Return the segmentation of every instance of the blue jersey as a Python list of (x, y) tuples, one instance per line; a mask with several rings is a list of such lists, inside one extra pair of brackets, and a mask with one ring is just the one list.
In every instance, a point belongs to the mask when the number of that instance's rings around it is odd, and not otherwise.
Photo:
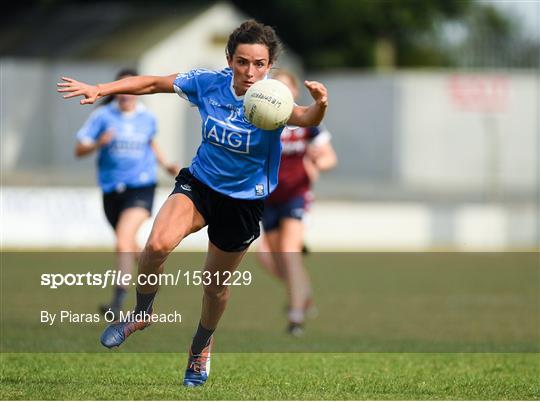
[(121, 190), (127, 187), (140, 187), (156, 183), (157, 167), (155, 155), (151, 146), (151, 142), (156, 132), (156, 120), (153, 114), (146, 109), (142, 104), (138, 104), (135, 111), (126, 113), (120, 110), (117, 103), (113, 101), (109, 104), (98, 108), (90, 116), (84, 125), (77, 133), (77, 140), (82, 143), (93, 144), (106, 132), (111, 132), (113, 136), (112, 141), (99, 149), (97, 161), (98, 171), (98, 180), (103, 192), (107, 193), (116, 190)]
[(233, 87), (233, 73), (229, 67), (221, 71), (214, 71), (199, 69), (180, 74), (174, 80), (174, 91), (199, 109), (202, 120), (202, 141), (192, 162), (189, 169), (196, 178), (211, 188), (218, 192), (237, 199), (265, 199), (277, 185), (281, 148), (280, 136), (282, 128), (271, 131), (259, 129), (245, 119), (243, 109), (243, 96), (236, 96)]

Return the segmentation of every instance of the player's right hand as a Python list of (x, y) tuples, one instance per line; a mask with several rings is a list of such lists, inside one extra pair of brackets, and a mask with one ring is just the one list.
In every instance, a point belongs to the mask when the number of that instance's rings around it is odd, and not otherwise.
[(98, 85), (90, 85), (83, 82), (80, 82), (68, 77), (60, 77), (65, 82), (57, 83), (57, 91), (61, 93), (67, 93), (62, 97), (66, 99), (79, 96), (85, 96), (80, 102), (81, 105), (88, 104), (93, 104), (96, 100), (100, 98), (99, 89)]

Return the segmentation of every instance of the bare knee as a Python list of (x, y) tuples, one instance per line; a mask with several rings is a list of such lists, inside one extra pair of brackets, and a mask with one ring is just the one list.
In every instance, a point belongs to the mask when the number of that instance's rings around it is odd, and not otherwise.
[(147, 242), (145, 248), (145, 252), (152, 255), (161, 256), (165, 256), (171, 253), (174, 249), (178, 243), (168, 240), (162, 236), (151, 236)]

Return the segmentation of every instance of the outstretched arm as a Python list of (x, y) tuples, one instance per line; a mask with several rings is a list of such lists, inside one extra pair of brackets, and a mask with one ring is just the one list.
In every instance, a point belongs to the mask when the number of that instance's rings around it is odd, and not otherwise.
[(68, 77), (62, 77), (63, 82), (57, 84), (58, 92), (62, 93), (66, 93), (63, 97), (67, 99), (70, 98), (80, 96), (84, 97), (79, 104), (92, 104), (99, 99), (105, 96), (119, 94), (128, 94), (141, 95), (159, 93), (174, 93), (173, 84), (177, 74), (173, 74), (168, 76), (134, 76), (115, 81), (102, 84), (92, 85), (81, 82)]
[(158, 146), (155, 140), (152, 140), (151, 145), (157, 160), (158, 164), (164, 169), (171, 175), (174, 176), (178, 175), (180, 169), (178, 165), (174, 163), (168, 163), (166, 159), (166, 158), (161, 150)]
[(287, 124), (295, 126), (308, 127), (319, 125), (324, 117), (328, 104), (328, 100), (327, 91), (324, 85), (315, 81), (305, 81), (304, 84), (309, 91), (315, 102), (309, 106), (295, 106), (291, 116), (288, 121)]

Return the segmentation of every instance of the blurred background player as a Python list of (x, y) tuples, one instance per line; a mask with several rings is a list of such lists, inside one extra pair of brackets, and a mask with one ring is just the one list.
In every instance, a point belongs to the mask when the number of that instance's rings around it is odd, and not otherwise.
[[(77, 141), (74, 154), (78, 157), (87, 156), (96, 151), (98, 152), (97, 165), (99, 184), (103, 192), (103, 205), (106, 217), (115, 232), (116, 267), (124, 274), (130, 273), (140, 250), (136, 240), (137, 231), (151, 214), (157, 178), (157, 162), (174, 177), (180, 169), (176, 164), (168, 163), (154, 140), (157, 129), (156, 119), (153, 113), (137, 100), (137, 96), (120, 94), (106, 97), (101, 104), (91, 115), (76, 135)], [(121, 309), (127, 288), (115, 286), (110, 303), (98, 306), (103, 314), (110, 309), (116, 316)], [(124, 69), (118, 72), (116, 80), (137, 75), (136, 70)]]
[[(281, 134), (282, 152), (279, 173), (278, 185), (266, 200), (262, 220), (264, 235), (260, 240), (258, 258), (269, 273), (282, 281), (287, 290), (288, 300), (288, 332), (296, 336), (302, 335), (306, 312), (314, 310), (310, 279), (301, 259), (304, 248), (304, 217), (313, 198), (311, 186), (318, 178), (319, 172), (331, 170), (337, 163), (337, 156), (331, 144), (331, 135), (323, 126), (313, 127), (302, 127), (286, 126)], [(289, 87), (295, 100), (299, 97), (298, 79), (289, 71), (281, 69), (272, 75)]]

